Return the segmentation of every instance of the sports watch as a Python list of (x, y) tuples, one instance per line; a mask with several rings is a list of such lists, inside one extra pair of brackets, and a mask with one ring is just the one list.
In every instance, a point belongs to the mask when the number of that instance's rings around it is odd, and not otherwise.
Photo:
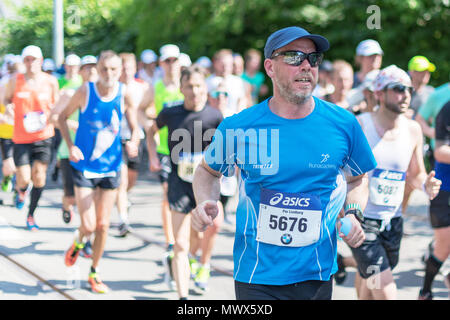
[(344, 216), (351, 214), (355, 215), (355, 216), (360, 223), (362, 223), (364, 219), (360, 205), (355, 203), (351, 203), (346, 205), (344, 210), (345, 212)]

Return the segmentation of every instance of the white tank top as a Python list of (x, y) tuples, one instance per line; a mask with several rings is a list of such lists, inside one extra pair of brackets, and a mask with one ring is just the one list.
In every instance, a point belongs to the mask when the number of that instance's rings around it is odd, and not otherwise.
[(402, 212), (402, 204), (404, 193), (406, 174), (414, 149), (407, 118), (401, 116), (399, 124), (399, 136), (394, 140), (387, 140), (380, 137), (376, 130), (372, 113), (364, 113), (357, 117), (362, 121), (362, 126), (377, 163), (377, 167), (368, 173), (369, 179), (369, 199), (363, 215), (368, 218), (384, 220), (386, 226), (392, 218), (401, 216)]

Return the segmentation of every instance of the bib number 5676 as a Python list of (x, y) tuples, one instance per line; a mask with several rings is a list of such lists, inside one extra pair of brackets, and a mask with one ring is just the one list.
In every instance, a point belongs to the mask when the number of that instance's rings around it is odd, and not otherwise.
[(281, 231), (285, 231), (289, 229), (292, 233), (297, 226), (298, 231), (301, 232), (305, 232), (307, 229), (307, 219), (305, 218), (289, 217), (284, 216), (270, 215), (269, 224), (269, 228), (275, 230), (277, 229)]

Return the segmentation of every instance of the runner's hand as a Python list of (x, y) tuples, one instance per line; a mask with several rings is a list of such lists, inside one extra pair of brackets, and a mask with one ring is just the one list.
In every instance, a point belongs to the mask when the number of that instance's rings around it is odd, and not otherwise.
[(150, 163), (149, 168), (151, 172), (158, 172), (162, 170), (162, 167), (160, 162), (158, 158), (157, 157), (155, 158), (150, 159)]
[(70, 151), (69, 160), (76, 163), (80, 161), (80, 160), (84, 160), (84, 157), (82, 152), (77, 146), (73, 145), (70, 149)]
[(131, 141), (127, 141), (125, 144), (125, 147), (129, 157), (132, 158), (134, 158), (138, 156), (138, 148), (136, 144)]
[(197, 206), (192, 212), (191, 224), (194, 230), (201, 232), (205, 231), (207, 227), (213, 225), (213, 219), (219, 214), (219, 209), (216, 201), (210, 200), (206, 200)]
[(348, 235), (346, 237), (341, 231), (340, 233), (341, 223), (339, 222), (338, 221), (339, 235), (350, 247), (355, 248), (359, 247), (364, 241), (365, 239), (365, 234), (363, 230), (361, 225), (357, 219), (353, 214), (350, 214), (345, 217), (348, 217), (352, 224), (352, 227)]
[(425, 190), (425, 191), (429, 197), (430, 200), (434, 199), (437, 195), (439, 192), (442, 182), (442, 181), (436, 178), (435, 177), (435, 172), (436, 171), (432, 170), (427, 177), (424, 184)]

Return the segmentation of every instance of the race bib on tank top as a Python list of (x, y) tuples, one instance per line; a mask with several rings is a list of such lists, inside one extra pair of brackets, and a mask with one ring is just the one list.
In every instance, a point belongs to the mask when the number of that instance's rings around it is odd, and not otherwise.
[(406, 173), (397, 171), (380, 169), (376, 168), (373, 172), (369, 187), (370, 193), (369, 192), (370, 201), (374, 204), (384, 206), (394, 206), (392, 207), (400, 206), (403, 200), (405, 185)]

